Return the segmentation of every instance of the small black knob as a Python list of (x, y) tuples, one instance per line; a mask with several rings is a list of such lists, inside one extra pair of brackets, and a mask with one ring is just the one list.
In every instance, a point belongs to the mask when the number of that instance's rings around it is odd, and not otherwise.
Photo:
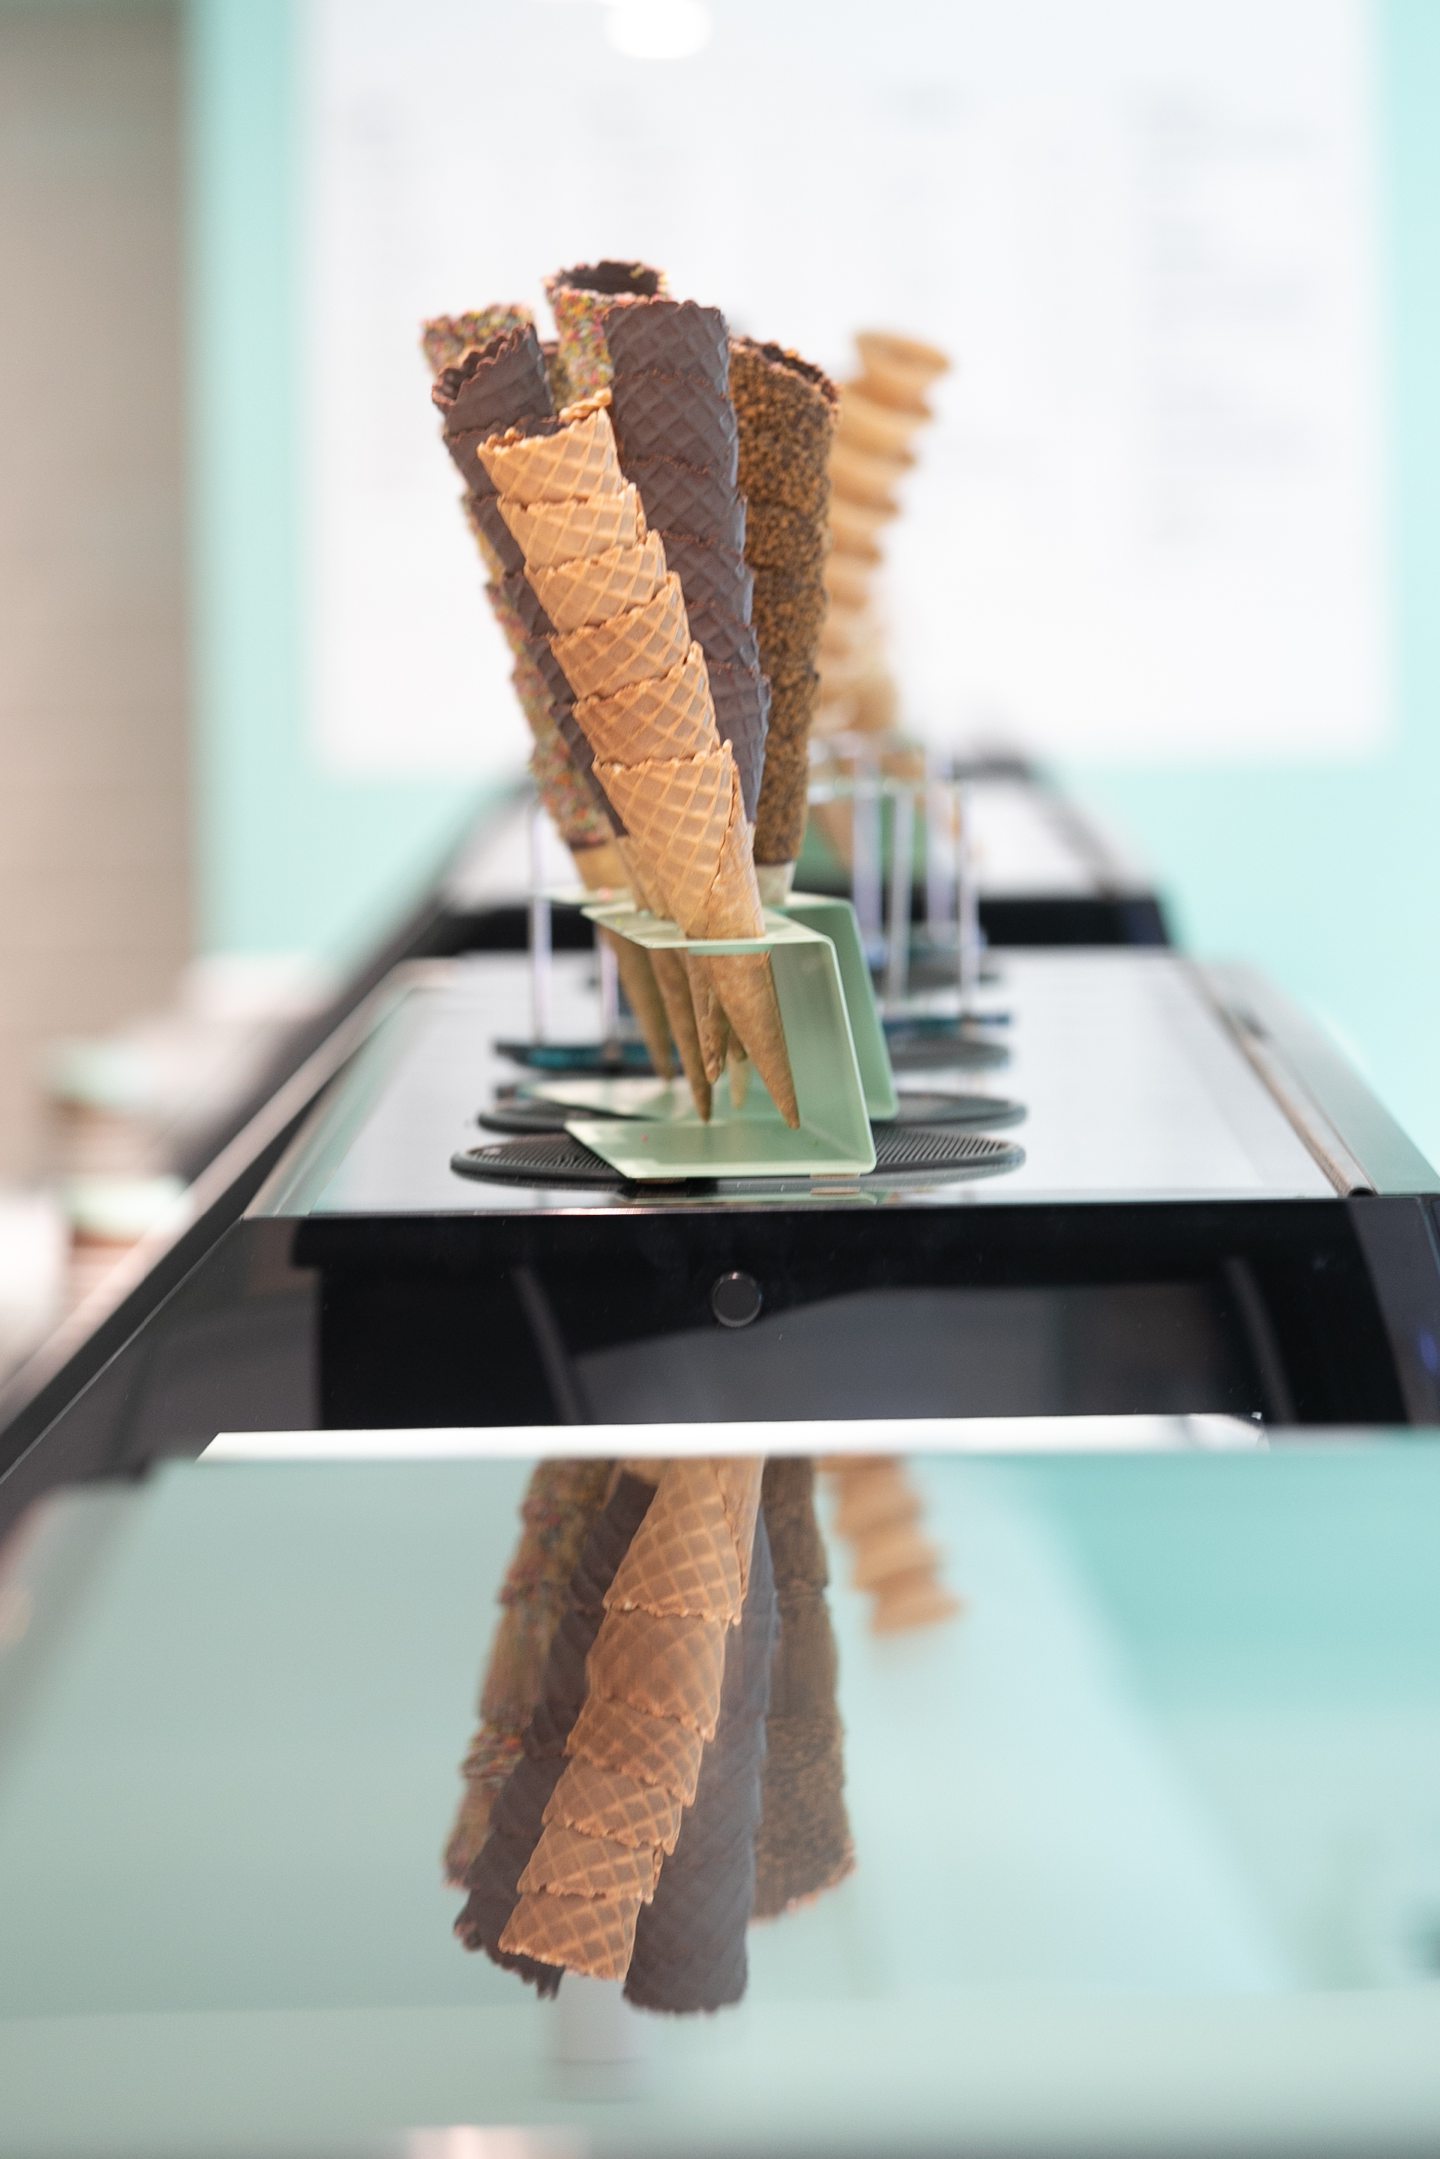
[(719, 1277), (713, 1285), (710, 1300), (715, 1319), (722, 1327), (737, 1328), (747, 1326), (759, 1316), (763, 1301), (760, 1286), (751, 1275), (742, 1271), (734, 1271)]

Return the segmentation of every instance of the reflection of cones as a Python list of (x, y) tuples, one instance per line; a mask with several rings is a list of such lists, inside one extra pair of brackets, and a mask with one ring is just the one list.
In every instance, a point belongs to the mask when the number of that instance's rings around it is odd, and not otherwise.
[(468, 1901), (456, 1924), (456, 1933), (468, 1948), (484, 1948), (497, 1962), (512, 1964), (543, 1992), (554, 1992), (560, 1973), (544, 1961), (513, 1959), (501, 1952), (500, 1939), (517, 1901), (519, 1878), (529, 1861), (541, 1832), (542, 1819), (565, 1770), (564, 1746), (585, 1696), (585, 1660), (601, 1625), (604, 1593), (652, 1498), (650, 1485), (623, 1474), (592, 1526), (571, 1579), (563, 1613), (550, 1648), (540, 1700), (524, 1732), (522, 1757), (496, 1800), (488, 1839), (467, 1875)]
[(964, 1606), (939, 1580), (940, 1552), (922, 1533), (924, 1502), (901, 1460), (891, 1457), (841, 1456), (827, 1463), (838, 1498), (836, 1530), (851, 1545), (853, 1586), (872, 1595), (871, 1624), (875, 1632), (899, 1632), (933, 1624), (958, 1613)]
[(658, 536), (649, 533), (642, 542), (614, 547), (595, 555), (579, 557), (547, 568), (532, 566), (529, 575), (557, 632), (597, 626), (654, 598), (666, 574), (666, 556)]
[[(589, 1656), (590, 1691), (565, 1743), (573, 1764), (584, 1764), (588, 1803), (593, 1807), (607, 1775), (652, 1786), (689, 1805), (697, 1794), (705, 1730), (714, 1731), (719, 1717), (725, 1634), (740, 1618), (750, 1563), (761, 1466), (691, 1458), (666, 1463), (649, 1509), (605, 1595), (605, 1615)], [(622, 1977), (629, 1966), (645, 1891), (634, 1887), (639, 1861), (617, 1861), (616, 1839), (606, 1838), (587, 1873), (584, 1852), (568, 1842), (563, 1852), (564, 1882), (583, 1884), (581, 1893), (552, 1888), (542, 1852), (500, 1939), (505, 1952), (605, 1977)], [(631, 1688), (639, 1685), (651, 1699), (665, 1689), (694, 1722), (659, 1713), (622, 1692), (602, 1693), (600, 1687)], [(658, 1638), (651, 1632), (649, 1658), (641, 1653), (637, 1620), (670, 1617), (659, 1676), (652, 1666)], [(553, 1817), (564, 1817), (569, 1767), (555, 1786)]]
[(773, 1558), (780, 1633), (772, 1675), (763, 1784), (763, 1808), (757, 1844), (756, 1917), (772, 1917), (838, 1883), (853, 1869), (853, 1846), (844, 1802), (843, 1735), (836, 1699), (837, 1660), (825, 1595), (827, 1574), (823, 1542), (815, 1512), (813, 1464), (801, 1458), (774, 1458), (765, 1465), (762, 1506)]
[(481, 1726), (464, 1766), (467, 1790), (446, 1853), (447, 1878), (459, 1882), (483, 1843), (495, 1799), (519, 1754), (520, 1741), (541, 1693), (550, 1651), (579, 1552), (604, 1501), (611, 1465), (603, 1461), (544, 1461), (532, 1474), (521, 1509), (522, 1531), (500, 1593), (501, 1618), (487, 1664), (480, 1697)]
[(652, 1900), (641, 1909), (626, 1987), (626, 1997), (639, 2006), (676, 2013), (713, 2010), (742, 1997), (747, 1979), (746, 1933), (754, 1899), (756, 1835), (761, 1805), (761, 1770), (776, 1620), (773, 1575), (764, 1527), (754, 1531), (752, 1562), (741, 1625), (728, 1635), (716, 1733), (703, 1758), (695, 1800), (685, 1814), (679, 1841), (663, 1868)]

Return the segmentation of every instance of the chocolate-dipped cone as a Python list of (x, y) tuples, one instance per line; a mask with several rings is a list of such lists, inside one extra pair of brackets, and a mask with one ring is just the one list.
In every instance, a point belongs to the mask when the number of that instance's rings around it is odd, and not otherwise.
[(565, 1746), (587, 1694), (585, 1663), (602, 1621), (604, 1596), (653, 1498), (651, 1483), (623, 1473), (586, 1539), (550, 1649), (541, 1696), (523, 1735), (521, 1759), (495, 1801), (488, 1838), (467, 1875), (468, 1900), (456, 1923), (456, 1933), (467, 1948), (481, 1949), (547, 1995), (559, 1988), (560, 1970), (540, 1960), (505, 1953), (499, 1943), (520, 1896), (519, 1882), (540, 1838), (545, 1810), (566, 1768)]
[(779, 1617), (779, 1639), (772, 1671), (754, 1909), (757, 1918), (773, 1917), (837, 1884), (854, 1869), (853, 1844), (844, 1802), (843, 1732), (836, 1699), (837, 1658), (826, 1599), (827, 1565), (815, 1507), (813, 1463), (802, 1458), (775, 1458), (766, 1463), (761, 1508), (770, 1540)]
[(766, 1715), (776, 1631), (775, 1587), (764, 1524), (755, 1530), (750, 1574), (740, 1627), (729, 1633), (716, 1733), (703, 1758), (695, 1799), (683, 1817), (676, 1849), (664, 1862), (652, 1898), (640, 1911), (624, 1993), (637, 2006), (669, 2013), (711, 2011), (740, 2000), (747, 1981), (746, 1934), (754, 1902), (756, 1837), (760, 1815)]
[(532, 311), (522, 304), (502, 305), (454, 316), (439, 316), (425, 322), (422, 329), (421, 348), (432, 375), (438, 375), (444, 368), (459, 364), (468, 352), (485, 345), (495, 336), (533, 323)]
[(729, 364), (729, 331), (723, 314), (718, 309), (662, 296), (633, 298), (606, 319), (605, 336), (612, 368), (616, 374), (652, 371), (693, 379), (722, 396), (728, 392)]
[(755, 860), (770, 865), (795, 861), (803, 841), (808, 802), (808, 742), (815, 711), (815, 665), (827, 601), (822, 569), (828, 547), (829, 463), (837, 400), (835, 388), (819, 369), (780, 347), (739, 338), (732, 342), (731, 386), (739, 423), (741, 484), (752, 501), (753, 540), (747, 540), (747, 558), (755, 574), (754, 622), (759, 640), (760, 664), (772, 682), (765, 760), (756, 812)]
[(735, 411), (727, 389), (719, 391), (694, 378), (647, 370), (635, 373), (627, 368), (616, 372), (611, 385), (612, 417), (622, 465), (628, 470), (633, 460), (669, 458), (715, 475), (730, 487), (738, 481), (739, 443)]

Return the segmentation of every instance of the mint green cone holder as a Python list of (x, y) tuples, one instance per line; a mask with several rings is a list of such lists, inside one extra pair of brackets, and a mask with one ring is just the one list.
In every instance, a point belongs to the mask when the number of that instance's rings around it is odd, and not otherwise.
[(632, 1181), (803, 1176), (854, 1176), (872, 1170), (876, 1159), (870, 1121), (895, 1115), (897, 1096), (853, 907), (846, 900), (796, 895), (783, 910), (766, 910), (764, 935), (750, 940), (689, 940), (669, 921), (627, 906), (595, 905), (583, 909), (591, 920), (644, 950), (719, 955), (769, 953), (795, 1086), (800, 1125), (796, 1131), (785, 1125), (753, 1067), (743, 1104), (735, 1104), (725, 1077), (716, 1087), (711, 1121), (700, 1121), (684, 1083), (644, 1079), (558, 1079), (536, 1083), (527, 1091), (580, 1113), (566, 1120), (569, 1132)]

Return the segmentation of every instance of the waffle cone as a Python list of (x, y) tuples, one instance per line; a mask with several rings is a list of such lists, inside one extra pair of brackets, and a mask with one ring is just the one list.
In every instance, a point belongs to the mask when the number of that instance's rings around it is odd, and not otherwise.
[(644, 537), (645, 525), (638, 489), (628, 484), (618, 489), (558, 502), (546, 501), (528, 505), (504, 496), (497, 498), (499, 512), (532, 571), (551, 567), (618, 547), (637, 544)]
[(922, 398), (930, 385), (950, 369), (950, 359), (939, 348), (901, 334), (882, 330), (867, 329), (857, 333), (856, 344), (866, 376), (905, 389), (912, 397)]
[(658, 1848), (644, 1849), (584, 1832), (556, 1821), (546, 1824), (519, 1882), (522, 1893), (537, 1891), (622, 1901), (637, 1897), (646, 1902), (653, 1895), (662, 1856)]
[(732, 1040), (729, 1024), (708, 972), (705, 958), (697, 954), (687, 955), (695, 1009), (699, 1041), (707, 1078), (714, 1087), (728, 1063)]
[(617, 375), (650, 370), (697, 380), (723, 396), (729, 389), (729, 332), (720, 310), (664, 297), (650, 297), (616, 308), (604, 321), (605, 340)]
[(614, 1610), (598, 1638), (588, 1664), (589, 1685), (594, 1694), (631, 1703), (656, 1715), (684, 1723), (706, 1740), (714, 1736), (725, 1656), (724, 1623), (685, 1615), (658, 1615), (647, 1610)]
[(597, 759), (596, 773), (626, 826), (631, 848), (639, 855), (647, 887), (663, 909), (690, 938), (716, 934), (759, 935), (763, 925), (757, 898), (746, 926), (727, 925), (724, 932), (711, 932), (707, 926), (709, 901), (739, 784), (732, 753), (721, 745), (684, 759), (651, 759), (631, 766)]
[(696, 1732), (672, 1719), (654, 1716), (623, 1702), (591, 1695), (587, 1698), (571, 1731), (567, 1752), (601, 1770), (618, 1773), (657, 1787), (688, 1806), (694, 1796), (704, 1742)]
[(787, 1126), (799, 1129), (800, 1115), (769, 954), (733, 956), (707, 955), (706, 963), (728, 1019)]
[(683, 758), (713, 748), (717, 742), (715, 714), (703, 651), (693, 641), (682, 659), (663, 675), (650, 677), (612, 694), (584, 698), (576, 705), (576, 717), (592, 747), (596, 760), (633, 765), (653, 759)]
[(661, 538), (651, 533), (641, 542), (616, 547), (546, 568), (530, 565), (529, 578), (555, 629), (561, 633), (602, 624), (654, 598), (668, 570)]
[(638, 1894), (615, 1902), (581, 1895), (560, 1896), (543, 1892), (522, 1894), (501, 1936), (499, 1946), (505, 1953), (601, 1979), (623, 1979), (633, 1950), (635, 1927), (642, 1901)]
[(963, 1602), (936, 1579), (932, 1568), (926, 1567), (914, 1573), (886, 1583), (877, 1591), (871, 1617), (872, 1630), (878, 1634), (907, 1632), (942, 1623), (964, 1611)]
[(936, 1569), (940, 1556), (937, 1547), (920, 1533), (913, 1522), (904, 1521), (871, 1527), (855, 1543), (852, 1567), (852, 1585), (859, 1590), (876, 1590), (897, 1577)]
[(708, 1124), (712, 1110), (712, 1084), (707, 1067), (691, 981), (684, 957), (678, 953), (657, 951), (648, 955), (664, 1006), (667, 1019), (700, 1122)]
[(678, 578), (668, 573), (653, 598), (602, 623), (555, 636), (553, 650), (578, 699), (613, 693), (651, 677), (665, 674), (684, 658), (691, 640)]
[[(597, 933), (615, 954), (621, 984), (655, 1071), (661, 1078), (670, 1079), (675, 1072), (668, 1008), (648, 955), (640, 948), (602, 928)], [(625, 885), (624, 865), (614, 848), (582, 850), (573, 857), (587, 889), (593, 891)]]
[(852, 554), (837, 551), (830, 554), (825, 564), (824, 579), (830, 602), (827, 623), (845, 610), (864, 609), (868, 604), (873, 584), (873, 565)]
[(752, 1485), (758, 1491), (762, 1464), (748, 1457), (737, 1470), (713, 1458), (684, 1458), (666, 1463), (641, 1536), (636, 1536), (606, 1594), (606, 1612), (634, 1610), (660, 1615), (688, 1615), (732, 1625), (739, 1621), (749, 1564), (749, 1540), (754, 1538), (754, 1511), (747, 1497)]
[(457, 365), (470, 350), (477, 349), (502, 332), (524, 327), (533, 321), (532, 311), (522, 304), (501, 305), (454, 316), (440, 316), (426, 320), (422, 328), (421, 347), (432, 374), (439, 374), (445, 367)]
[(606, 261), (591, 265), (579, 265), (547, 277), (544, 288), (556, 321), (561, 356), (566, 374), (577, 395), (589, 395), (609, 382), (612, 369), (605, 333), (606, 317), (626, 306), (664, 293), (665, 275), (645, 264)]
[(892, 511), (838, 494), (831, 497), (829, 508), (829, 524), (835, 548), (853, 552), (873, 562), (879, 560), (878, 537), (891, 520)]
[(879, 402), (867, 395), (861, 382), (842, 387), (837, 424), (836, 447), (847, 445), (866, 455), (902, 457), (910, 453), (915, 436), (928, 422), (924, 412), (899, 410)]
[(545, 1812), (546, 1823), (556, 1822), (623, 1844), (668, 1853), (673, 1851), (681, 1829), (684, 1804), (673, 1794), (620, 1773), (607, 1771), (580, 1757), (571, 1758)]
[(837, 1533), (850, 1540), (880, 1527), (919, 1520), (925, 1510), (922, 1496), (905, 1473), (902, 1462), (890, 1457), (854, 1457), (826, 1463), (838, 1492), (834, 1524)]
[(908, 452), (902, 457), (865, 451), (842, 438), (833, 447), (830, 462), (832, 505), (836, 497), (863, 504), (872, 504), (892, 517), (898, 509), (897, 487), (903, 471), (914, 459)]
[(623, 486), (609, 414), (603, 403), (594, 401), (567, 408), (554, 432), (520, 436), (509, 434), (479, 444), (479, 459), (497, 494), (525, 506), (619, 492)]

